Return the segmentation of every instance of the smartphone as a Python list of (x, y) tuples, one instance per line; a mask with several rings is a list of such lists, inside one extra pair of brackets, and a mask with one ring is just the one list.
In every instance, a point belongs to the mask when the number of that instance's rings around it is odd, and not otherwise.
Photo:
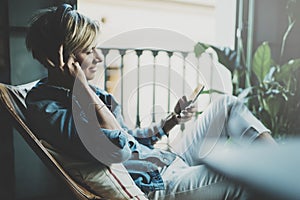
[(204, 89), (204, 85), (200, 84), (194, 89), (194, 90), (192, 94), (191, 94), (189, 99), (191, 102), (191, 104), (195, 103), (197, 99), (201, 93)]
[[(193, 105), (196, 101), (199, 96), (204, 89), (204, 85), (200, 84), (198, 84), (198, 86), (194, 89), (193, 93), (189, 96), (189, 100), (188, 105), (184, 108), (187, 108)], [(179, 118), (182, 117), (182, 113), (181, 112), (178, 116)]]

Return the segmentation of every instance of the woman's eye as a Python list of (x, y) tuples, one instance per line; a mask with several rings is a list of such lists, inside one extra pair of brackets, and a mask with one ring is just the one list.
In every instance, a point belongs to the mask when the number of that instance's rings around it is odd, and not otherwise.
[(86, 54), (89, 55), (89, 54), (93, 53), (92, 49), (91, 51), (87, 51)]
[(94, 46), (93, 48), (89, 49), (88, 48), (85, 52), (86, 55), (92, 54), (95, 50)]

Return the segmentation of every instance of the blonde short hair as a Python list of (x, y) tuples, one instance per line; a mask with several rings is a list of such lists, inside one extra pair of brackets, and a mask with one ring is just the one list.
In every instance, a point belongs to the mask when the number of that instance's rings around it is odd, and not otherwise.
[(71, 6), (65, 4), (59, 7), (40, 10), (32, 19), (26, 38), (26, 45), (28, 50), (32, 52), (33, 57), (38, 60), (47, 67), (44, 63), (46, 59), (57, 59), (57, 54), (60, 46), (63, 45), (64, 49), (64, 56), (68, 56), (72, 53), (77, 53), (86, 49), (92, 45), (95, 41), (98, 35), (99, 29), (100, 31), (99, 23), (79, 13), (71, 8)]

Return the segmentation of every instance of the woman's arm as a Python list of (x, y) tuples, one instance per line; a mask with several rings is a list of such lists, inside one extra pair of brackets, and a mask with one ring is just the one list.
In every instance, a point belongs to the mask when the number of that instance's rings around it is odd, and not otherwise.
[(59, 58), (55, 65), (52, 61), (48, 60), (48, 64), (52, 67), (50, 69), (52, 76), (52, 81), (58, 81), (63, 86), (68, 86), (68, 88), (72, 88), (72, 113), (78, 134), (82, 142), (94, 157), (101, 159), (105, 158), (105, 163), (122, 162), (130, 158), (131, 154), (129, 141), (131, 136), (122, 130), (122, 128), (114, 116), (101, 100), (90, 87), (83, 71), (78, 62), (77, 63), (71, 55), (66, 63), (64, 63), (63, 58), (63, 48), (61, 47), (58, 54)]
[[(145, 128), (138, 128), (131, 130), (130, 131), (126, 125), (125, 124), (122, 115), (121, 116), (120, 106), (117, 106), (114, 110), (115, 115), (116, 115), (120, 125), (121, 125), (123, 129), (128, 131), (128, 133), (132, 135), (138, 142), (147, 146), (153, 149), (153, 145), (164, 135), (168, 135), (170, 130), (180, 123), (183, 123), (191, 119), (196, 110), (195, 106), (190, 105), (186, 99), (185, 97), (182, 97), (177, 103), (174, 110), (166, 119), (162, 119), (160, 122), (152, 124), (149, 126)], [(186, 107), (183, 107), (187, 105), (189, 105), (190, 106)], [(179, 113), (179, 114), (175, 113), (175, 111)], [(185, 109), (180, 109), (183, 108)]]
[(105, 104), (101, 100), (90, 87), (88, 83), (87, 79), (79, 63), (75, 59), (73, 55), (70, 55), (67, 61), (68, 62), (64, 62), (63, 53), (63, 46), (61, 45), (59, 50), (57, 54), (57, 60), (55, 61), (49, 60), (47, 57), (45, 62), (49, 70), (49, 80), (58, 83), (63, 86), (73, 89), (73, 95), (75, 95), (77, 99), (80, 103), (85, 114), (91, 117), (92, 120), (94, 114), (96, 113), (100, 127), (112, 130), (121, 130), (121, 127), (110, 111), (106, 108)]
[(100, 128), (112, 130), (122, 130), (121, 126), (115, 117), (112, 113), (107, 107), (104, 103), (96, 94), (90, 87), (87, 82), (82, 82), (79, 80), (77, 81), (75, 81), (75, 82), (73, 90), (73, 94), (77, 97), (85, 113), (86, 113), (89, 120), (97, 120), (99, 124)]

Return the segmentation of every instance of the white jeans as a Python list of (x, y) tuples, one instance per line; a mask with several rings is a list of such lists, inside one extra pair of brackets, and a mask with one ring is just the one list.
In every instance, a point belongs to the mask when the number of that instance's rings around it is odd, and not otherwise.
[(224, 96), (211, 104), (194, 124), (193, 128), (189, 133), (185, 133), (182, 137), (175, 140), (174, 150), (179, 156), (170, 166), (166, 167), (162, 173), (162, 177), (165, 183), (165, 190), (157, 191), (149, 194), (149, 199), (182, 199), (186, 200), (195, 199), (202, 199), (206, 200), (213, 199), (247, 199), (249, 194), (241, 187), (233, 183), (224, 176), (213, 171), (204, 165), (204, 159), (213, 148), (218, 141), (231, 139), (229, 140), (235, 143), (242, 145), (248, 145), (263, 132), (270, 132), (258, 119), (257, 120), (245, 106), (234, 97), (230, 96)]

